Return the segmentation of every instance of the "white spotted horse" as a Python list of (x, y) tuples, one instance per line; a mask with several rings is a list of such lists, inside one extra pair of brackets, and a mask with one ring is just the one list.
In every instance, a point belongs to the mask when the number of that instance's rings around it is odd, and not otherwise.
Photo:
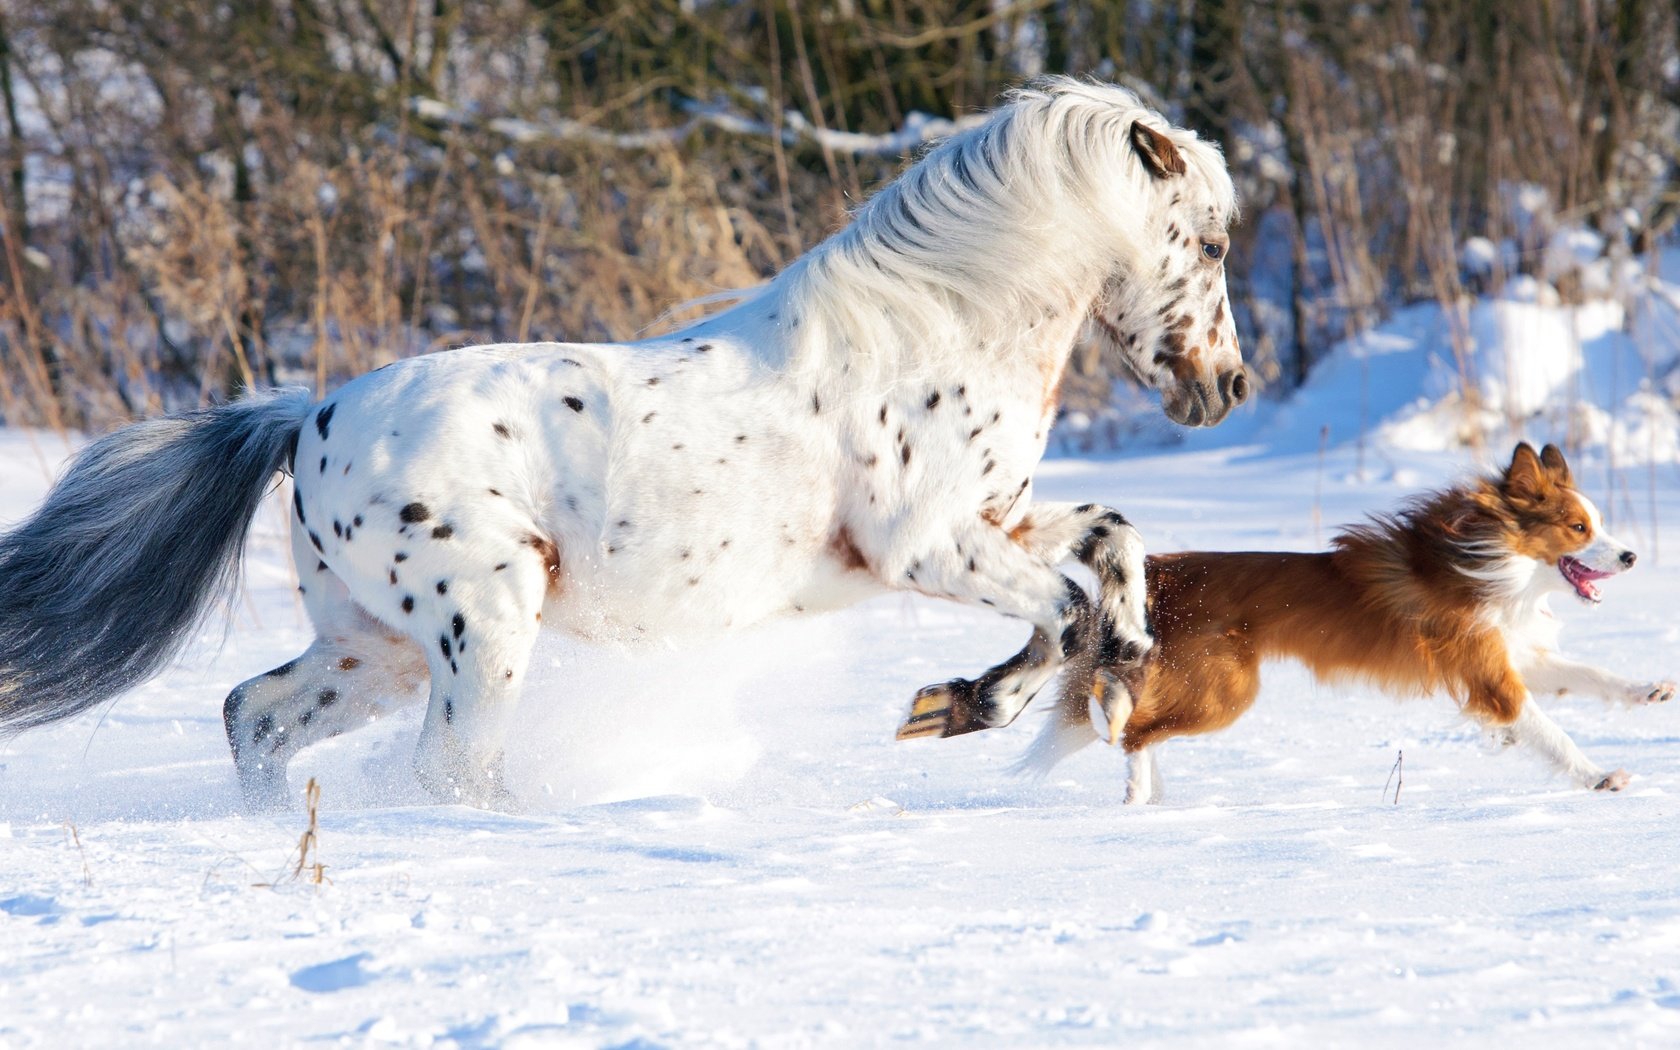
[[(292, 551), (316, 639), (299, 658), (236, 687), (225, 701), (225, 726), (245, 796), (256, 807), (285, 802), (287, 762), (309, 744), (356, 727), (429, 681), (430, 697), (415, 761), (420, 780), (438, 799), (510, 805), (500, 768), (510, 720), (540, 626), (591, 639), (638, 640), (735, 628), (900, 589), (990, 607), (1033, 627), (1023, 651), (977, 677), (923, 689), (900, 736), (951, 735), (1010, 722), (1064, 665), (1064, 690), (1090, 690), (1147, 651), (1142, 542), (1124, 518), (1105, 506), (1032, 502), (1032, 478), (1057, 411), (1059, 383), (1075, 341), (1087, 331), (1163, 397), (1164, 413), (1183, 425), (1214, 425), (1248, 393), (1222, 273), (1235, 192), (1217, 148), (1168, 123), (1122, 88), (1053, 78), (1016, 93), (984, 122), (941, 143), (859, 209), (852, 223), (733, 305), (671, 335), (623, 345), (503, 344), (453, 350), (401, 361), (354, 380), (317, 404), (303, 391), (272, 392), (119, 430), (84, 449), (33, 516), (0, 539), (0, 725), (20, 730), (95, 706), (158, 671), (237, 578), (245, 530), (276, 472), (292, 474)], [(1057, 569), (1071, 555), (1097, 573), (1096, 603)]]

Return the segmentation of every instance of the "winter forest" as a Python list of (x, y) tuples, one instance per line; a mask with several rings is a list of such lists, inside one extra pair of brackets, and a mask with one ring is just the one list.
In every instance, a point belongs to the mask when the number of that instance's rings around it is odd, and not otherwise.
[[(0, 0), (0, 945), (0, 1047), (121, 1046), (713, 1047), (1394, 1046), (1680, 1045), (1680, 749), (1673, 680), (1680, 666), (1680, 6), (1659, 0)], [(942, 142), (977, 128), (1047, 74), (1115, 85), (1222, 151), (1239, 208), (1220, 259), (1245, 384), (1218, 426), (1179, 426), (1164, 388), (1095, 323), (1081, 327), (1020, 474), (1022, 501), (1122, 513), (1148, 552), (1318, 552), (1456, 485), (1477, 514), (1518, 487), (1522, 440), (1546, 452), (1499, 542), (1540, 567), (1552, 597), (1531, 602), (1483, 533), (1449, 533), (1470, 567), (1420, 579), (1441, 607), (1463, 588), (1502, 596), (1454, 625), (1591, 666), (1517, 682), (1544, 724), (1481, 721), (1454, 683), (1401, 696), (1381, 674), (1321, 675), (1270, 651), (1242, 719), (1127, 755), (1111, 685), (1093, 692), (1065, 762), (1044, 763), (1070, 681), (1145, 683), (1080, 664), (1079, 630), (1116, 632), (1113, 518), (1064, 545), (1068, 575), (1094, 611), (1047, 624), (982, 592), (940, 591), (910, 559), (869, 599), (807, 609), (802, 595), (753, 625), (692, 637), (542, 629), (515, 694), (493, 794), (448, 796), (420, 765), (445, 709), (437, 675), (500, 643), (477, 608), (446, 606), (411, 666), (345, 647), (358, 630), (400, 646), (409, 620), (492, 588), (451, 574), (322, 626), (318, 573), (349, 576), (348, 539), (381, 552), (375, 583), (407, 587), (434, 543), (476, 549), (476, 520), (409, 493), (330, 513), (305, 478), (354, 479), (374, 458), (333, 459), (358, 410), (293, 409), (290, 458), (261, 473), (242, 550), (197, 619), (153, 603), (114, 620), (78, 623), (64, 594), (134, 571), (126, 554), (168, 566), (129, 591), (165, 594), (213, 512), (178, 513), (173, 531), (118, 525), (124, 504), (167, 504), (166, 484), (92, 483), (68, 518), (39, 518), (82, 451), (127, 426), (291, 386), (312, 406), (372, 371), (483, 343), (616, 343), (672, 337), (795, 264)], [(817, 457), (787, 456), (779, 484), (741, 489), (724, 508), (653, 501), (687, 529), (671, 567), (636, 579), (637, 616), (723, 614), (702, 586), (702, 563), (740, 592), (770, 591), (799, 540), (786, 523), (763, 559), (727, 528), (794, 512), (829, 482)], [(1016, 720), (948, 740), (895, 732), (964, 699), (1042, 656), (1056, 637), (1066, 661)], [(922, 479), (968, 468), (913, 442), (980, 404), (986, 376), (961, 374), (908, 402), (891, 447), (856, 459)], [(149, 625), (165, 656), (71, 719), (24, 725), (32, 688), (67, 695)], [(710, 404), (672, 452), (716, 428), (734, 460), (767, 428), (843, 406), (826, 388), (780, 404)], [(554, 594), (619, 594), (570, 559), (581, 543), (529, 534), (489, 572), (537, 558)], [(312, 674), (309, 653), (331, 655), (295, 720), (240, 722), (243, 692)], [(1262, 599), (1219, 577), (1186, 606), (1207, 617), (1228, 598), (1235, 637), (1263, 619)], [(870, 534), (850, 524), (812, 541), (851, 570), (886, 575)], [(252, 805), (250, 748), (281, 749), (298, 743), (272, 806)], [(928, 483), (881, 531), (937, 516), (957, 491)], [(1041, 524), (1007, 501), (979, 515), (1020, 544)], [(557, 424), (585, 426), (598, 401), (582, 389), (551, 405)], [(638, 513), (615, 511), (588, 556), (614, 557)], [(34, 557), (17, 537), (97, 522), (66, 545)], [(990, 433), (973, 465), (987, 483), (1013, 468)], [(486, 442), (520, 437), (519, 421), (467, 414)], [(1331, 606), (1329, 589), (1285, 579), (1272, 591)], [(191, 477), (241, 469), (232, 453), (195, 462)], [(650, 401), (622, 418), (649, 427), (673, 409)], [(432, 420), (418, 383), (390, 399)], [(603, 489), (628, 469), (617, 453), (596, 465)], [(676, 371), (635, 384), (675, 398)], [(1373, 633), (1342, 647), (1366, 655), (1393, 641)]]
[[(305, 0), (273, 3), (9, 3), (0, 26), (5, 226), (3, 418), (15, 424), (95, 428), (264, 383), (306, 380), (320, 389), (398, 357), (475, 341), (625, 339), (657, 327), (689, 299), (762, 281), (820, 239), (924, 144), (1037, 73), (1062, 72), (1120, 82), (1224, 148), (1243, 203), (1230, 258), (1230, 293), (1247, 359), (1272, 398), (1299, 387), (1331, 350), (1419, 302), (1439, 305), (1470, 397), (1477, 395), (1467, 296), (1514, 294), (1545, 305), (1613, 302), (1631, 315), (1671, 308), (1653, 289), (1656, 252), (1680, 212), (1674, 141), (1680, 116), (1680, 14), (1659, 0), (1571, 3), (1038, 2), (748, 3)], [(1082, 352), (1068, 406), (1095, 421), (1113, 414), (1114, 362)], [(1674, 333), (1652, 332), (1643, 351), (1660, 386)], [(1113, 446), (1118, 432), (1110, 421), (1088, 440)]]

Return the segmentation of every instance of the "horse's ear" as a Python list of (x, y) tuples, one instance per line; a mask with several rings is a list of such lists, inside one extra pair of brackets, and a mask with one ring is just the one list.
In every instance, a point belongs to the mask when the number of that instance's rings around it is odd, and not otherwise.
[(1182, 154), (1167, 135), (1149, 126), (1142, 121), (1134, 121), (1130, 128), (1129, 137), (1145, 167), (1154, 178), (1161, 179), (1184, 174), (1186, 167)]
[(1541, 453), (1541, 462), (1557, 479), (1561, 484), (1572, 485), (1572, 476), (1567, 463), (1561, 451), (1556, 445), (1548, 443), (1544, 447)]

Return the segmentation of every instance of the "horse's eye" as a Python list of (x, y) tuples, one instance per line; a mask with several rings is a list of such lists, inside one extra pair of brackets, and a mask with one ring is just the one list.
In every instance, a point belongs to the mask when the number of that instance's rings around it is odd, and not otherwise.
[(1220, 259), (1224, 252), (1224, 245), (1209, 242), (1202, 245), (1202, 253), (1204, 257), (1211, 261), (1216, 261)]
[(1583, 523), (1577, 522), (1572, 525), (1573, 530), (1579, 533), (1585, 533), (1587, 530), (1587, 526)]

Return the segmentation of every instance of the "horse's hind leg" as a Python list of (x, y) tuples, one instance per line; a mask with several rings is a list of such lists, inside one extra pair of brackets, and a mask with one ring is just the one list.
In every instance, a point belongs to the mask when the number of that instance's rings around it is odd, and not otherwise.
[(286, 767), (292, 757), (310, 744), (360, 726), (383, 712), (387, 701), (406, 701), (424, 681), (425, 663), (411, 642), (379, 622), (353, 600), (343, 581), (317, 556), (300, 528), (293, 533), (293, 558), (299, 570), (301, 595), (318, 637), (300, 657), (236, 686), (224, 702), (224, 724), (247, 805), (260, 809), (284, 806), (287, 796)]
[(503, 753), (509, 719), (518, 700), (540, 624), (541, 610), (551, 575), (539, 558), (525, 557), (514, 560), (488, 578), (455, 581), (415, 613), (417, 624), (430, 624), (432, 631), (423, 643), (432, 681), (430, 700), (415, 758), (416, 773), (424, 786), (440, 801), (508, 809), (515, 802), (503, 779)]
[(286, 769), (292, 757), (309, 745), (366, 724), (382, 714), (390, 701), (401, 701), (419, 687), (426, 667), (407, 639), (378, 631), (319, 636), (301, 656), (237, 686), (224, 702), (224, 723), (246, 803), (256, 810), (283, 807), (288, 793)]

